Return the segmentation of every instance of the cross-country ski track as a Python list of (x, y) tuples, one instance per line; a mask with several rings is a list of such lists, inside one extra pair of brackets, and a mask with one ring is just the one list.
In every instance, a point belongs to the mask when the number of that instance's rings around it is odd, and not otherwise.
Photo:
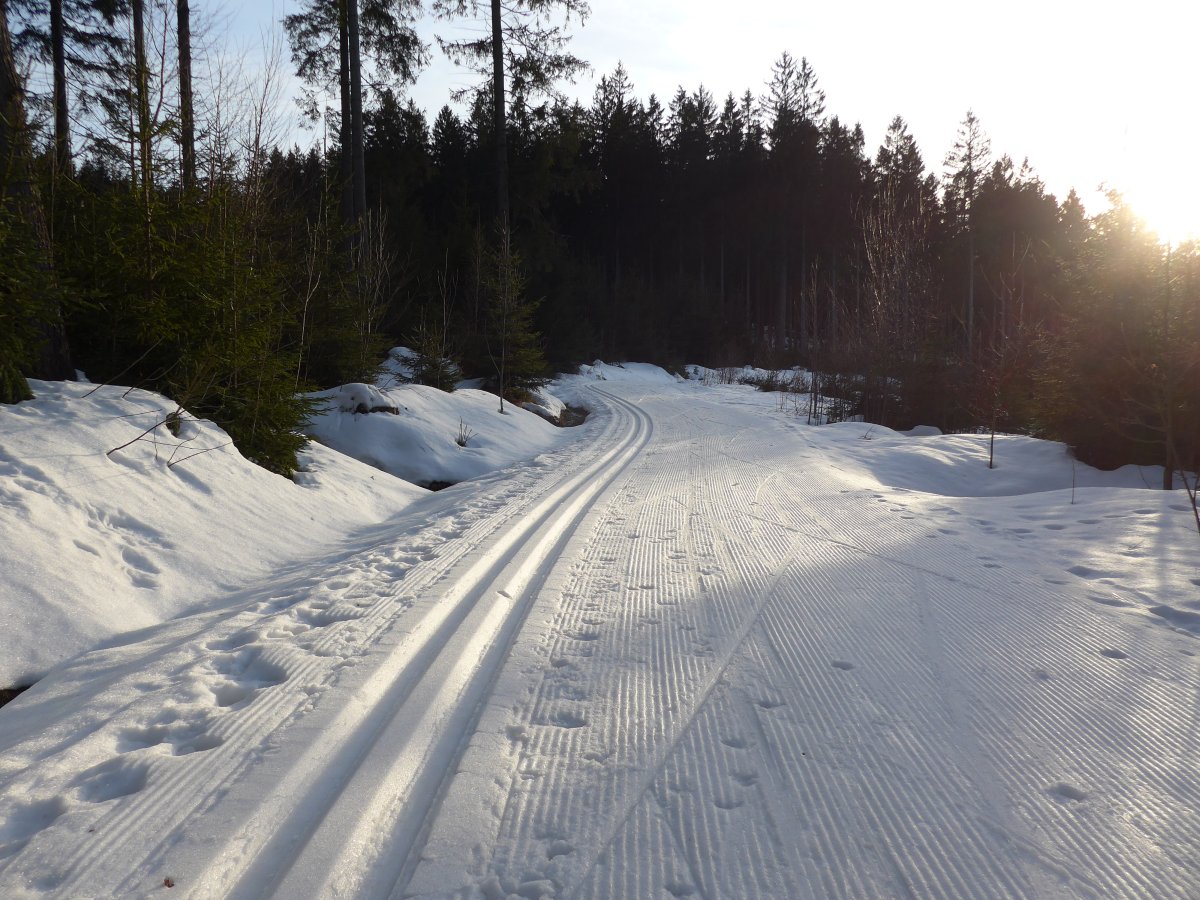
[(222, 608), (147, 630), (60, 668), (0, 716), (0, 896), (640, 898), (1200, 897), (1200, 612), (1152, 592), (1189, 551), (1158, 523), (1183, 514), (1170, 494), (1106, 490), (963, 498), (888, 483), (872, 475), (869, 425), (807, 428), (752, 390), (628, 382), (590, 388), (592, 416), (573, 441), (534, 460), (426, 497), (400, 516), (354, 536), (336, 552), (242, 591)]

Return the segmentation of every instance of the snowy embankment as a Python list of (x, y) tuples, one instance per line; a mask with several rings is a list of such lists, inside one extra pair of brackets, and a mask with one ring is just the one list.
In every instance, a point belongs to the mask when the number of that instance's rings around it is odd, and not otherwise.
[[(182, 412), (177, 437), (163, 424), (177, 406), (160, 395), (116, 386), (34, 381), (35, 400), (0, 408), (0, 543), (4, 549), (0, 583), (0, 689), (30, 684), (55, 665), (118, 635), (226, 603), (229, 593), (343, 541), (349, 533), (394, 515), (428, 493), (410, 482), (441, 485), (475, 477), (547, 450), (563, 440), (562, 430), (518, 407), (500, 416), (495, 397), (476, 390), (449, 394), (413, 385), (381, 392), (361, 384), (317, 395), (333, 398), (314, 418), (310, 432), (319, 439), (301, 452), (294, 484), (243, 459), (220, 428)], [(364, 390), (398, 411), (400, 415), (355, 412)]]
[(548, 453), (426, 498), (329, 552), (248, 587), (212, 611), (165, 624), (64, 664), (0, 712), (0, 896), (141, 896), (169, 888), (182, 896), (505, 897), (1200, 897), (1200, 764), (1194, 732), (1200, 585), (1194, 561), (1199, 544), (1183, 492), (1154, 491), (1155, 471), (1100, 473), (1071, 463), (1061, 445), (998, 436), (996, 469), (986, 468), (986, 436), (909, 437), (861, 423), (809, 428), (754, 388), (684, 382), (651, 367), (595, 365), (555, 386), (556, 396), (585, 401), (595, 414)]
[[(565, 438), (563, 431), (533, 412), (506, 402), (501, 413), (497, 396), (478, 389), (460, 389), (451, 393), (420, 385), (405, 385), (384, 389), (363, 385), (349, 385), (312, 395), (320, 404), (310, 419), (305, 432), (321, 443), (400, 478), (422, 486), (442, 486), (474, 478), (555, 447)], [(364, 414), (359, 409), (377, 411)]]

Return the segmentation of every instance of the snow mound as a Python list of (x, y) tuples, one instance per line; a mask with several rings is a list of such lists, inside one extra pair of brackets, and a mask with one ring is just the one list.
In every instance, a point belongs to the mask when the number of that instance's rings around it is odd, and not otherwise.
[(385, 396), (383, 392), (374, 386), (362, 383), (350, 383), (330, 390), (313, 393), (309, 395), (312, 399), (325, 402), (326, 406), (331, 406), (341, 412), (355, 414), (366, 414), (380, 412), (398, 414), (399, 411), (394, 401)]
[(680, 379), (656, 365), (641, 363), (606, 363), (598, 359), (589, 365), (585, 364), (579, 367), (579, 376), (588, 379), (600, 381), (629, 382), (643, 382), (653, 384), (672, 384)]
[(1064, 444), (1020, 435), (995, 435), (994, 467), (988, 468), (990, 434), (922, 435), (919, 440), (879, 425), (846, 422), (818, 427), (805, 433), (844, 447), (847, 465), (853, 467), (871, 483), (951, 497), (997, 497), (1086, 488), (1149, 488), (1161, 483), (1161, 467), (1128, 465), (1113, 471), (1102, 471), (1075, 460)]
[[(559, 446), (571, 436), (530, 411), (506, 403), (502, 415), (497, 396), (480, 390), (464, 389), (449, 393), (430, 387), (410, 384), (376, 392), (401, 413), (396, 416), (364, 416), (348, 410), (339, 402), (330, 402), (311, 416), (305, 431), (319, 442), (411, 483), (426, 486), (451, 484), (479, 476)], [(335, 400), (341, 388), (311, 396)]]
[(0, 545), (5, 548), (0, 586), (0, 687), (30, 683), (55, 665), (117, 634), (159, 623), (219, 602), (228, 593), (338, 540), (349, 531), (397, 513), (424, 492), (316, 444), (301, 452), (295, 483), (250, 463), (233, 447), (227, 434), (214, 424), (180, 412), (177, 437), (164, 424), (178, 406), (160, 395), (121, 387), (33, 381), (34, 400), (0, 408)]

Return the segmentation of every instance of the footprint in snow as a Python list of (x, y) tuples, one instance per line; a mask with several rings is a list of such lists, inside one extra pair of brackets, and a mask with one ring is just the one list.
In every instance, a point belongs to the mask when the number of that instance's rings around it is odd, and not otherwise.
[(1058, 782), (1046, 788), (1047, 793), (1059, 798), (1070, 801), (1082, 801), (1088, 798), (1087, 792), (1073, 785), (1063, 782)]
[(13, 855), (20, 851), (33, 836), (49, 827), (57, 818), (67, 811), (67, 804), (63, 798), (56, 796), (47, 799), (21, 802), (3, 809), (3, 813), (0, 817), (0, 859)]
[(550, 716), (546, 723), (547, 724), (566, 729), (575, 729), (584, 727), (589, 725), (589, 721), (585, 718), (569, 711), (561, 710)]
[(1178, 627), (1191, 632), (1200, 633), (1200, 613), (1179, 609), (1166, 605), (1158, 605), (1148, 609), (1151, 613)]
[(1083, 565), (1076, 565), (1068, 568), (1066, 571), (1081, 578), (1090, 579), (1097, 579), (1107, 577), (1108, 573)]
[(1089, 594), (1089, 599), (1099, 604), (1116, 608), (1129, 608), (1133, 605), (1117, 598), (1100, 595), (1093, 595)]
[(696, 888), (692, 885), (686, 882), (672, 880), (665, 883), (664, 888), (674, 897), (679, 898), (692, 896), (696, 894)]
[(203, 725), (185, 724), (181, 726), (169, 727), (161, 725), (126, 728), (119, 735), (116, 748), (119, 753), (128, 753), (148, 748), (161, 746), (173, 756), (182, 756), (197, 752), (204, 752), (220, 746), (223, 742), (223, 738), (207, 733)]
[(79, 798), (88, 803), (101, 803), (136, 793), (143, 789), (148, 782), (149, 768), (146, 764), (131, 764), (118, 757), (95, 766), (79, 775), (74, 782)]

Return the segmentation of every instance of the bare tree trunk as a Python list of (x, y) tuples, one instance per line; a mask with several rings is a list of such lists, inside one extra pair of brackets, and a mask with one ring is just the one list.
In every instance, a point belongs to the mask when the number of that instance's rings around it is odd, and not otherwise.
[(148, 216), (150, 196), (153, 180), (152, 170), (149, 83), (149, 72), (146, 53), (144, 13), (145, 0), (132, 0), (132, 8), (135, 58), (136, 124), (139, 159), (139, 168), (143, 197)]
[(974, 326), (975, 292), (974, 288), (975, 276), (975, 237), (973, 227), (968, 223), (968, 257), (969, 269), (966, 325), (967, 351), (968, 359), (974, 355)]
[(352, 172), (354, 211), (354, 222), (360, 225), (367, 212), (365, 180), (364, 124), (362, 102), (360, 39), (358, 0), (347, 0), (348, 61), (350, 80), (350, 93)]
[(72, 159), (69, 114), (66, 81), (65, 42), (65, 26), (63, 14), (63, 0), (50, 0), (50, 18), (53, 78), (53, 100), (55, 119), (54, 148), (54, 170), (56, 175), (70, 174), (72, 170)]
[(194, 190), (196, 177), (195, 123), (192, 84), (192, 62), (189, 0), (177, 0), (177, 25), (180, 105), (181, 182), (185, 193)]
[[(507, 156), (505, 81), (501, 5), (500, 0), (491, 0), (492, 51), (493, 63), (493, 114), (496, 145), (498, 217), (502, 231), (507, 233), (509, 217), (508, 165)], [(506, 239), (505, 243), (506, 253), (508, 243)]]
[(152, 139), (149, 87), (149, 73), (145, 43), (144, 0), (131, 0), (134, 37), (134, 67), (136, 102), (136, 136), (138, 147), (138, 164), (140, 176), (143, 211), (144, 245), (144, 293), (148, 299), (151, 293), (152, 221), (151, 209), (153, 186), (152, 155), (151, 143)]
[[(1164, 389), (1165, 395), (1163, 399), (1164, 419), (1163, 423), (1165, 454), (1162, 488), (1167, 491), (1173, 490), (1175, 470), (1178, 462), (1175, 457), (1175, 446), (1174, 395), (1175, 361), (1171, 358), (1171, 363), (1164, 367)], [(1163, 315), (1163, 339), (1166, 355), (1170, 358), (1174, 356), (1171, 322), (1171, 275), (1172, 249), (1169, 242), (1166, 251), (1166, 272)]]
[(340, 203), (343, 224), (348, 227), (353, 224), (355, 217), (355, 208), (353, 184), (353, 118), (352, 111), (348, 19), (348, 6), (353, 0), (339, 0), (339, 79), (341, 119), (339, 129), (339, 171), (341, 186)]

